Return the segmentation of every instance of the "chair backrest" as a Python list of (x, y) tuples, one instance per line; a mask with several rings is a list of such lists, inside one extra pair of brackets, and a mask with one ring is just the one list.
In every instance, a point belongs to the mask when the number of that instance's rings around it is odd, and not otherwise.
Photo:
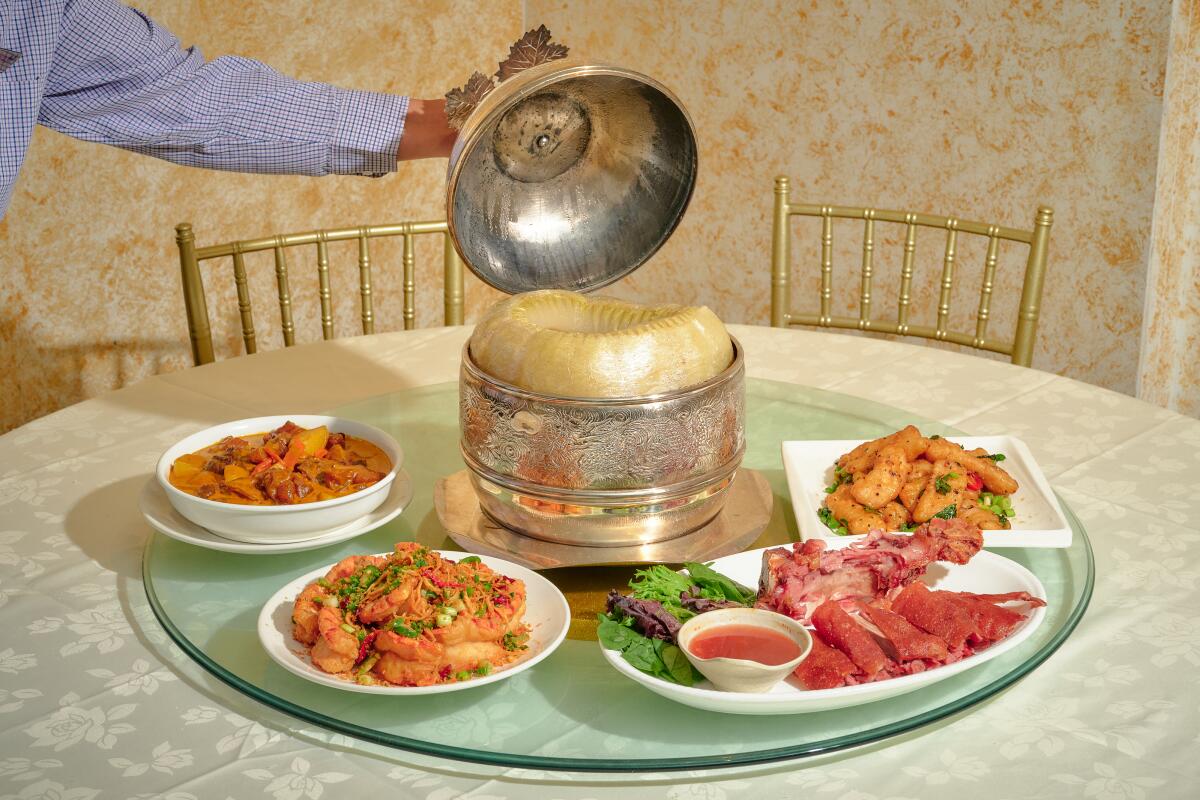
[(179, 250), (184, 298), (193, 358), (196, 366), (214, 361), (212, 336), (203, 281), (199, 266), (201, 261), (232, 256), (244, 346), (247, 353), (256, 353), (257, 344), (244, 258), (245, 253), (273, 250), (283, 340), (286, 347), (295, 343), (286, 249), (315, 244), (323, 339), (334, 339), (333, 305), (330, 292), (328, 242), (356, 239), (358, 243), (358, 272), (362, 330), (364, 334), (374, 333), (375, 327), (372, 297), (372, 267), (369, 244), (371, 238), (403, 236), (403, 327), (407, 330), (415, 326), (415, 271), (414, 238), (419, 235), (439, 234), (443, 237), (444, 319), (446, 325), (463, 324), (463, 265), (456, 252), (446, 222), (404, 222), (388, 225), (322, 230), (236, 241), (197, 248), (191, 223), (176, 225), (176, 240)]
[[(1048, 206), (1038, 206), (1032, 231), (919, 213), (862, 208), (790, 203), (788, 178), (781, 176), (776, 179), (772, 255), (771, 318), (772, 326), (809, 325), (923, 337), (1009, 355), (1014, 364), (1030, 366), (1037, 327), (1053, 212)], [(790, 216), (820, 217), (822, 221), (820, 311), (816, 314), (791, 312), (789, 288), (790, 270)], [(864, 221), (858, 317), (835, 316), (832, 312), (833, 219), (860, 219)], [(990, 307), (1001, 239), (1029, 247), (1015, 333), (1012, 339), (998, 339), (988, 335)], [(959, 232), (987, 237), (987, 247), (973, 335), (948, 330)], [(895, 321), (875, 319), (872, 314), (872, 283), (876, 220), (905, 225), (905, 234), (897, 314)], [(909, 318), (917, 229), (921, 227), (945, 230), (945, 237), (936, 324), (932, 326), (911, 324)]]

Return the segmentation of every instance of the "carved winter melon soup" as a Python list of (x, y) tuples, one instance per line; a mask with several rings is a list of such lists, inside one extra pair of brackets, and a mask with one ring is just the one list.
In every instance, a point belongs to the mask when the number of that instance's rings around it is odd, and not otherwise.
[(709, 308), (674, 305), (642, 305), (605, 297), (589, 297), (571, 291), (543, 290), (513, 296), (494, 305), (478, 325), (470, 341), (470, 352), (477, 366), (493, 377), (523, 389), (549, 395), (589, 398), (644, 396), (685, 388), (717, 376), (732, 364), (733, 354), (730, 336), (717, 316)]

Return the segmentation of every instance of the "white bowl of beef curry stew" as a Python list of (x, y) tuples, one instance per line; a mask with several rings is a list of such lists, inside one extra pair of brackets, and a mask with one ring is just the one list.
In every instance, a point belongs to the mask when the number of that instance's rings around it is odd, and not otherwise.
[(217, 425), (187, 437), (166, 451), (157, 464), (156, 478), (177, 511), (190, 521), (226, 538), (253, 543), (281, 543), (302, 541), (320, 536), (369, 514), (384, 502), (404, 457), (396, 440), (377, 428), (351, 420), (321, 415), (293, 415), (251, 418)]

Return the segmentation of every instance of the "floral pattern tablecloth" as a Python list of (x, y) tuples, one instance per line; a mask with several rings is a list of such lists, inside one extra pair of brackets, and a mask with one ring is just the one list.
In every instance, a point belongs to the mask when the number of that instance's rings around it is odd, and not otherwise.
[(898, 800), (902, 798), (1195, 798), (1200, 788), (1200, 422), (1097, 388), (1036, 371), (938, 349), (832, 334), (735, 326), (752, 376), (809, 385), (883, 402), (977, 435), (1012, 433), (1028, 442), (1052, 483), (1084, 522), (1095, 549), (1097, 581), (1090, 609), (1077, 630), (1044, 665), (1000, 695), (955, 718), (858, 750), (739, 770), (637, 775), (579, 775), (483, 767), (373, 747), (311, 727), (249, 700), (208, 675), (171, 644), (148, 608), (140, 578), (141, 552), (150, 530), (137, 509), (138, 494), (162, 450), (185, 434), (219, 421), (268, 413), (313, 412), (401, 388), (453, 380), (467, 328), (449, 328), (342, 340), (242, 358), (155, 378), (35, 421), (0, 438), (0, 798), (290, 799), (376, 795), (430, 800), (524, 798), (820, 798), (824, 800)]

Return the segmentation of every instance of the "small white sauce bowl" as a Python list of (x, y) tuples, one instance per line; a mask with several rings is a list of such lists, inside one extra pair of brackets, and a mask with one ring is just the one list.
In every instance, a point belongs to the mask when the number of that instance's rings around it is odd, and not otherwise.
[[(753, 608), (728, 608), (702, 613), (685, 622), (677, 634), (677, 642), (690, 662), (719, 690), (746, 693), (766, 693), (795, 669), (808, 655), (812, 647), (811, 633), (797, 621), (771, 611)], [(707, 630), (728, 625), (744, 625), (776, 631), (787, 636), (799, 646), (800, 654), (795, 658), (780, 665), (767, 665), (756, 661), (721, 657), (701, 658), (691, 651), (690, 646), (695, 636)]]
[[(403, 460), (403, 452), (395, 439), (378, 428), (351, 420), (321, 415), (287, 415), (252, 418), (220, 424), (190, 435), (168, 449), (157, 462), (156, 477), (172, 505), (186, 519), (223, 537), (241, 542), (267, 544), (300, 542), (319, 537), (370, 514), (385, 501)], [(392, 469), (382, 480), (359, 491), (335, 499), (290, 505), (257, 506), (220, 502), (191, 495), (171, 485), (168, 479), (173, 462), (179, 457), (205, 448), (228, 436), (243, 436), (275, 430), (289, 420), (303, 428), (326, 426), (331, 433), (343, 433), (369, 441), (384, 451), (392, 462)]]

